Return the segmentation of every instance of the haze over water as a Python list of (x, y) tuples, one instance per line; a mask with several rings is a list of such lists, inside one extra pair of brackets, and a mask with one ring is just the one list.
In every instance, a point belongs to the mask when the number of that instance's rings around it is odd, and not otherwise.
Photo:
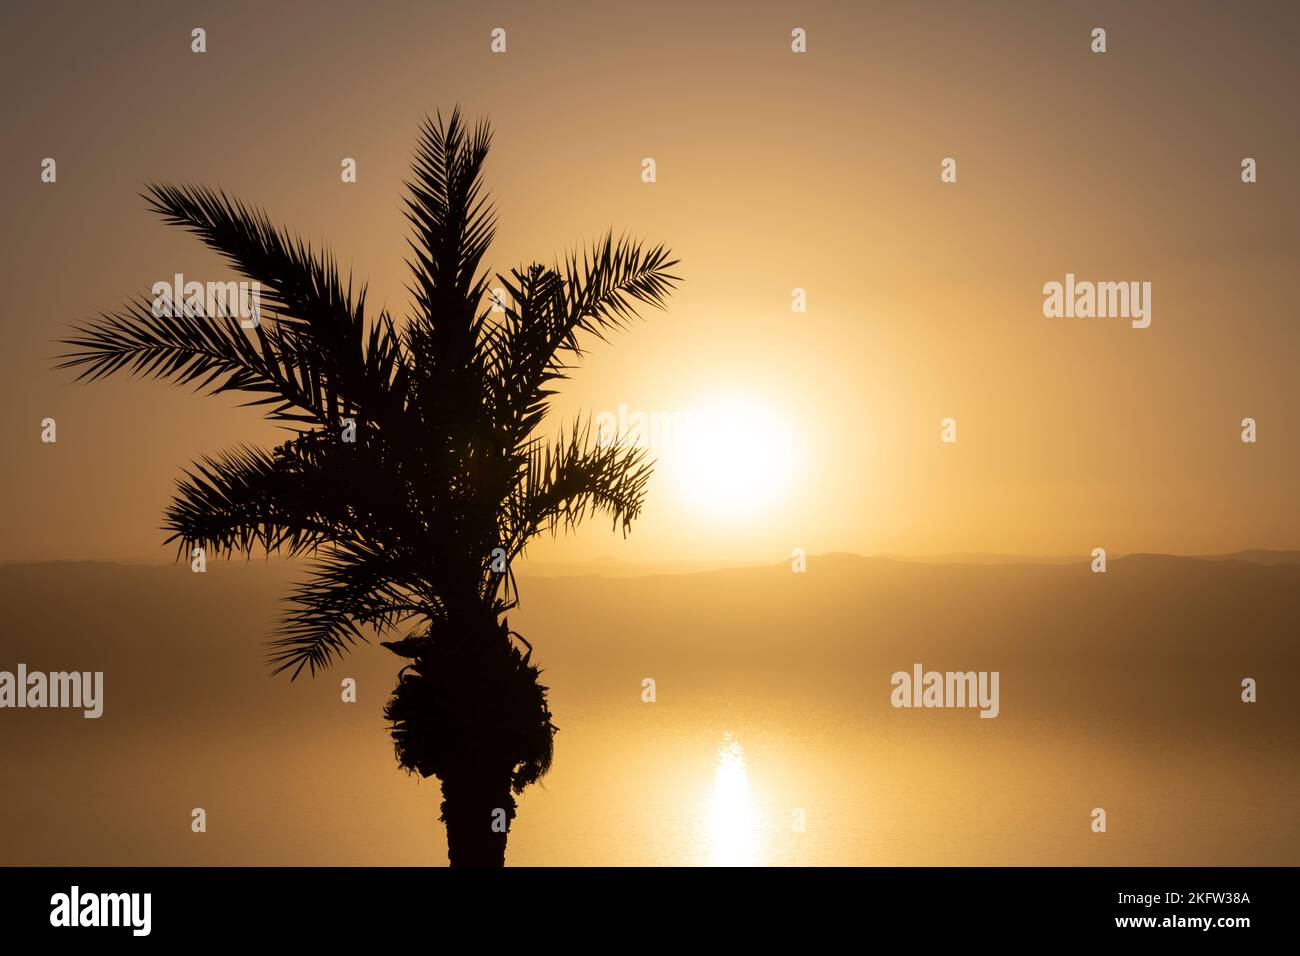
[[(913, 564), (842, 556), (811, 560), (806, 577), (783, 565), (687, 576), (527, 578), (517, 623), (534, 641), (560, 729), (554, 770), (523, 796), (507, 855), (511, 865), (1033, 864), (1284, 863), (1296, 856), (1295, 808), (1300, 792), (1296, 704), (1277, 688), (1297, 664), (1285, 622), (1295, 619), (1300, 567), (1182, 559), (1119, 559), (1102, 582), (1085, 565), (988, 567)], [(261, 643), (291, 570), (272, 562), (211, 567), (201, 586), (187, 568), (64, 564), (0, 567), (0, 591), (17, 624), (0, 645), (4, 660), (54, 670), (74, 660), (106, 671), (105, 716), (11, 710), (0, 724), (0, 745), (12, 758), (0, 810), (0, 863), (93, 864), (218, 863), (422, 865), (446, 860), (435, 785), (399, 773), (379, 713), (397, 670), (388, 652), (366, 645), (325, 676), (289, 687), (265, 676)], [(973, 710), (896, 710), (889, 705), (889, 673), (912, 666), (914, 656), (929, 669), (1000, 668), (1001, 714), (990, 721)], [(1259, 679), (1260, 703), (1240, 704), (1237, 672)], [(1089, 812), (1100, 805), (1109, 813), (1108, 833), (1090, 833)], [(339, 680), (357, 678), (358, 704), (340, 703)], [(189, 833), (189, 811), (207, 809), (209, 833)], [(1247, 617), (1249, 626), (1221, 629), (1220, 615)], [(656, 702), (640, 700), (645, 677), (656, 679)], [(805, 832), (793, 831), (796, 810), (804, 810)]]

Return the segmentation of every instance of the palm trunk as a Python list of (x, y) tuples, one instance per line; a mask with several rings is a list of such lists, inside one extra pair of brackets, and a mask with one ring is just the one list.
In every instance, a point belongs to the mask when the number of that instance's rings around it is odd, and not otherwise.
[(440, 819), (446, 824), (449, 863), (453, 867), (503, 867), (509, 826), (515, 814), (515, 802), (510, 792), (509, 774), (489, 775), (471, 770), (465, 773), (448, 774), (442, 783), (443, 800)]
[(397, 686), (385, 709), (400, 766), (425, 778), (436, 776), (442, 783), (441, 819), (446, 825), (449, 861), (452, 866), (503, 867), (508, 831), (515, 816), (515, 795), (549, 769), (556, 729), (551, 722), (545, 687), (538, 682), (539, 670), (514, 646), (504, 621), (485, 626), (471, 619), (436, 636), (425, 634), (384, 645), (412, 662), (400, 671)]

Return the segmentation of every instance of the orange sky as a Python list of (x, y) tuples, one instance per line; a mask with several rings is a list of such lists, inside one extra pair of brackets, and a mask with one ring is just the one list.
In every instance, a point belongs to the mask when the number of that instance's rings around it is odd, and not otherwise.
[[(421, 115), (458, 103), (498, 128), (487, 174), (501, 217), (492, 264), (501, 270), (587, 242), (611, 225), (673, 246), (684, 282), (668, 310), (593, 352), (557, 407), (559, 421), (575, 409), (691, 412), (718, 402), (744, 406), (782, 429), (792, 457), (787, 481), (762, 506), (719, 514), (697, 503), (666, 460), (632, 536), (624, 542), (597, 519), (571, 540), (537, 545), (535, 558), (782, 560), (796, 546), (810, 551), (1084, 553), (1092, 549), (1197, 553), (1300, 545), (1295, 486), (1300, 456), (1293, 279), (1297, 248), (1296, 10), (1279, 6), (1067, 4), (743, 4), (569, 5), (559, 14), (535, 4), (297, 4), (269, 18), (253, 3), (199, 9), (160, 2), (128, 21), (107, 8), (73, 16), (31, 8), (11, 15), (0, 72), (10, 92), (0, 185), (7, 222), (5, 348), (0, 351), (6, 458), (0, 477), (0, 560), (170, 557), (157, 526), (182, 464), (237, 441), (271, 441), (277, 431), (227, 398), (215, 400), (128, 378), (85, 387), (50, 369), (60, 333), (179, 272), (200, 280), (233, 278), (191, 238), (152, 219), (137, 194), (145, 181), (195, 181), (225, 188), (335, 252), (371, 285), (371, 301), (401, 310), (406, 302), (400, 189)], [(1121, 319), (1044, 319), (1042, 286), (1069, 273), (1081, 279), (1152, 282), (1152, 327), (1138, 331)], [(191, 27), (208, 29), (208, 54), (189, 52)], [(1258, 444), (1239, 442), (1242, 417), (1259, 420)], [(507, 28), (508, 53), (489, 53), (489, 30)], [(940, 184), (939, 161), (957, 158), (958, 183)], [(1108, 29), (1108, 53), (1089, 52), (1092, 27)], [(1244, 156), (1259, 160), (1259, 183), (1240, 183)], [(341, 158), (357, 158), (358, 183), (339, 182)], [(58, 159), (58, 183), (38, 181), (43, 157)], [(808, 54), (789, 52), (794, 26), (808, 30)], [(957, 419), (958, 443), (939, 443), (942, 418)], [(791, 288), (807, 289), (808, 312), (790, 313)], [(40, 443), (44, 417), (58, 420), (58, 444)], [(658, 182), (641, 182), (642, 158), (656, 159)]]

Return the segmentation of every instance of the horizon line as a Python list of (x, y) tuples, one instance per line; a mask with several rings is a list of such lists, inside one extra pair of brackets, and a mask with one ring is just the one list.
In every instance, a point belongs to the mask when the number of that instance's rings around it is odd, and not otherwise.
[[(570, 560), (541, 559), (517, 561), (519, 577), (578, 577), (599, 576), (600, 567), (622, 572), (625, 577), (676, 575), (734, 570), (749, 570), (782, 566), (791, 560), (790, 555), (776, 559), (748, 560), (733, 558), (628, 560), (609, 556)], [(806, 554), (805, 560), (833, 559), (883, 560), (897, 563), (929, 564), (955, 566), (1060, 565), (1090, 562), (1092, 554), (1032, 554), (984, 551), (915, 553), (885, 552), (869, 553), (833, 550)], [(1300, 548), (1273, 548), (1251, 547), (1228, 552), (1204, 553), (1184, 553), (1153, 551), (1136, 551), (1108, 554), (1109, 561), (1138, 557), (1153, 557), (1189, 560), (1234, 561), (1268, 567), (1270, 562), (1250, 561), (1249, 556), (1290, 558), (1273, 564), (1300, 564)], [(21, 567), (81, 564), (110, 566), (159, 568), (184, 566), (186, 561), (127, 557), (109, 558), (58, 557), (41, 559), (0, 559), (0, 570)], [(212, 560), (212, 566), (248, 565), (254, 563), (309, 566), (313, 559), (311, 555), (288, 556), (274, 553), (268, 555), (243, 555)]]

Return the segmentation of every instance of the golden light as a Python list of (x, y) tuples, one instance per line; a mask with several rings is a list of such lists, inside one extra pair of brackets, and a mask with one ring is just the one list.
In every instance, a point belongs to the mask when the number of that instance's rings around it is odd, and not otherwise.
[(674, 434), (670, 448), (659, 458), (671, 476), (681, 498), (698, 514), (725, 519), (749, 516), (777, 502), (787, 493), (795, 465), (794, 432), (787, 420), (760, 402), (735, 397), (708, 402), (689, 413)]
[(744, 750), (738, 740), (729, 732), (724, 735), (718, 749), (712, 798), (712, 811), (710, 817), (710, 834), (713, 864), (719, 866), (754, 866), (755, 846), (755, 823)]

